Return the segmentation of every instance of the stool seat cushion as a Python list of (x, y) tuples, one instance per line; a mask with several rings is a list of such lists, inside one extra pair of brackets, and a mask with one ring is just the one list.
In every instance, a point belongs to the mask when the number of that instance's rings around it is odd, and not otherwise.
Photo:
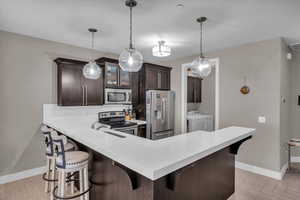
[(291, 141), (287, 143), (291, 146), (295, 146), (300, 147), (300, 142), (293, 142)]
[[(64, 167), (69, 168), (78, 167), (84, 164), (86, 164), (89, 158), (89, 154), (85, 152), (81, 151), (71, 151), (69, 152), (65, 152), (65, 156), (66, 166)], [(57, 165), (59, 166), (63, 166), (62, 159), (60, 155), (57, 159)]]
[(289, 141), (294, 142), (300, 142), (300, 139), (298, 138), (293, 138)]

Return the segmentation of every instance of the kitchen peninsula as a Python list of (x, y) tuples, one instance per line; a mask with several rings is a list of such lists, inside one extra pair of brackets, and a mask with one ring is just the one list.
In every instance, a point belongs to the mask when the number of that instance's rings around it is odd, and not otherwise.
[(77, 142), (80, 148), (90, 152), (89, 174), (93, 187), (90, 193), (91, 199), (108, 200), (203, 200), (226, 200), (234, 192), (235, 176), (235, 157), (241, 144), (245, 141), (251, 138), (255, 130), (253, 129), (238, 127), (231, 127), (211, 132), (199, 131), (175, 136), (155, 141), (107, 129), (93, 130), (90, 125), (96, 120), (96, 116), (71, 116), (44, 118), (44, 123)]

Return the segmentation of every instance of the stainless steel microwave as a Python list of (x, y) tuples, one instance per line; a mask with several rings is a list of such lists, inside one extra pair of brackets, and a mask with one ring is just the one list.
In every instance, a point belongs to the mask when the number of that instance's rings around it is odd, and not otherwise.
[(132, 104), (132, 97), (131, 93), (132, 93), (131, 89), (112, 89), (106, 88), (105, 91), (105, 104)]

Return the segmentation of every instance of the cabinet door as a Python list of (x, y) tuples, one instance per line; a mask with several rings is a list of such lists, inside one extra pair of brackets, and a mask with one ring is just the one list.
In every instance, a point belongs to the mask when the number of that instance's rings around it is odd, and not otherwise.
[(102, 105), (104, 100), (103, 95), (104, 95), (103, 78), (103, 72), (99, 79), (95, 80), (87, 79), (83, 78), (84, 80), (85, 94), (84, 99), (85, 97), (85, 105), (89, 106), (92, 105)]
[(58, 105), (65, 106), (82, 106), (83, 104), (83, 92), (84, 88), (82, 86), (82, 70), (83, 66), (82, 65), (74, 64), (61, 64), (59, 65), (58, 66)]
[(187, 82), (187, 102), (189, 103), (193, 103), (194, 101), (194, 81), (193, 77), (188, 77)]
[(118, 87), (118, 74), (119, 68), (118, 64), (110, 63), (106, 62), (108, 63), (105, 63), (105, 83), (106, 87), (114, 87), (112, 88)]
[(119, 69), (119, 84), (120, 88), (130, 88), (130, 80), (131, 76), (129, 72), (124, 71), (121, 69)]
[(146, 89), (158, 89), (158, 71), (154, 69), (153, 69), (150, 68), (146, 70)]
[(169, 90), (170, 88), (170, 72), (168, 71), (159, 71), (158, 74), (158, 89)]
[(194, 98), (194, 102), (199, 103), (201, 103), (202, 97), (202, 82), (201, 78), (194, 78), (194, 93), (195, 97)]
[(140, 100), (139, 93), (139, 73), (137, 72), (132, 72), (131, 75), (131, 84), (130, 84), (132, 92), (132, 101), (133, 109), (137, 109), (136, 108), (139, 103), (139, 98)]

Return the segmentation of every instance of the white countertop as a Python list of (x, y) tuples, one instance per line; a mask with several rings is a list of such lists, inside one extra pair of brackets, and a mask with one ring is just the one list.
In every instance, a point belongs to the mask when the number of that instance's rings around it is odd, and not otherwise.
[(211, 132), (198, 131), (186, 134), (179, 135), (155, 141), (115, 131), (117, 133), (127, 137), (125, 138), (117, 137), (103, 132), (91, 129), (91, 124), (97, 120), (97, 116), (79, 116), (77, 117), (71, 116), (69, 117), (64, 117), (48, 118), (44, 120), (44, 123), (71, 138), (85, 145), (111, 159), (148, 178), (152, 180), (155, 180), (209, 155), (238, 141), (252, 135), (256, 129), (243, 128), (241, 127), (231, 127)]

